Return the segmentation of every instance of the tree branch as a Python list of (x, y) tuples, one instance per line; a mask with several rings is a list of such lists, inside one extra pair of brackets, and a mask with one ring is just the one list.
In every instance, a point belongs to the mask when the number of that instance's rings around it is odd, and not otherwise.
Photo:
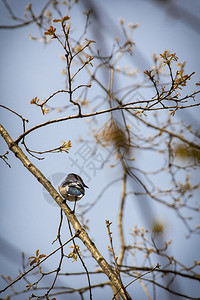
[(104, 272), (108, 277), (112, 285), (118, 290), (120, 294), (123, 299), (131, 299), (127, 292), (126, 294), (124, 291), (118, 278), (115, 273), (105, 259), (100, 253), (97, 249), (95, 245), (89, 237), (85, 230), (82, 228), (75, 215), (71, 213), (69, 206), (65, 203), (63, 203), (63, 200), (56, 190), (36, 166), (35, 167), (23, 152), (21, 148), (14, 142), (8, 133), (0, 123), (0, 133), (3, 138), (6, 142), (9, 148), (22, 163), (27, 170), (33, 174), (33, 175), (44, 187), (54, 199), (61, 208), (73, 227), (77, 236), (78, 236), (87, 248), (100, 267), (102, 268)]

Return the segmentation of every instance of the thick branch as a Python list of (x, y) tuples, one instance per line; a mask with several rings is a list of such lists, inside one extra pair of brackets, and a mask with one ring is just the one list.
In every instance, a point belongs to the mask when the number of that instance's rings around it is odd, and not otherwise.
[(112, 285), (114, 285), (117, 290), (120, 290), (120, 294), (123, 299), (131, 299), (129, 295), (123, 291), (122, 287), (119, 280), (116, 275), (111, 268), (111, 267), (97, 249), (95, 245), (89, 237), (85, 230), (82, 228), (75, 215), (71, 213), (69, 206), (65, 203), (63, 203), (63, 199), (61, 197), (55, 189), (42, 173), (31, 162), (23, 152), (21, 148), (14, 142), (8, 133), (0, 123), (0, 133), (3, 138), (6, 142), (9, 148), (22, 163), (23, 163), (24, 167), (28, 169), (28, 171), (32, 173), (35, 178), (39, 181), (50, 194), (61, 208), (68, 219), (72, 225), (76, 233), (90, 252), (92, 256), (96, 261), (102, 269), (103, 271), (108, 277)]

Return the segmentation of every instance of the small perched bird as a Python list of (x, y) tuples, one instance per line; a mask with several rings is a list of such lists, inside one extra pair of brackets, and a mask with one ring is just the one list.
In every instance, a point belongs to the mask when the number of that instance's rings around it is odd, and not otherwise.
[(59, 186), (58, 187), (60, 193), (66, 200), (73, 201), (78, 201), (85, 195), (85, 191), (84, 187), (88, 188), (88, 186), (84, 184), (83, 180), (82, 179), (79, 175), (73, 173), (69, 173), (64, 182)]

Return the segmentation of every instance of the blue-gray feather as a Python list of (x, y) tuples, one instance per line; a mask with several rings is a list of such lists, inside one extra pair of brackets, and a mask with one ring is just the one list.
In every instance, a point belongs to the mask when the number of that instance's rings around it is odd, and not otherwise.
[(77, 201), (81, 199), (85, 194), (85, 187), (88, 188), (87, 185), (85, 185), (82, 179), (79, 175), (73, 173), (69, 173), (64, 182), (58, 187), (61, 195), (66, 199), (70, 201)]

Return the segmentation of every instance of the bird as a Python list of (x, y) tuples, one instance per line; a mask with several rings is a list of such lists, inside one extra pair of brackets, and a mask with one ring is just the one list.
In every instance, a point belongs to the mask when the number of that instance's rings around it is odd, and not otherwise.
[(73, 173), (69, 173), (63, 183), (59, 186), (58, 187), (60, 193), (63, 197), (65, 200), (74, 201), (79, 201), (85, 194), (85, 188), (88, 188), (88, 186), (84, 183), (82, 179), (79, 175)]

